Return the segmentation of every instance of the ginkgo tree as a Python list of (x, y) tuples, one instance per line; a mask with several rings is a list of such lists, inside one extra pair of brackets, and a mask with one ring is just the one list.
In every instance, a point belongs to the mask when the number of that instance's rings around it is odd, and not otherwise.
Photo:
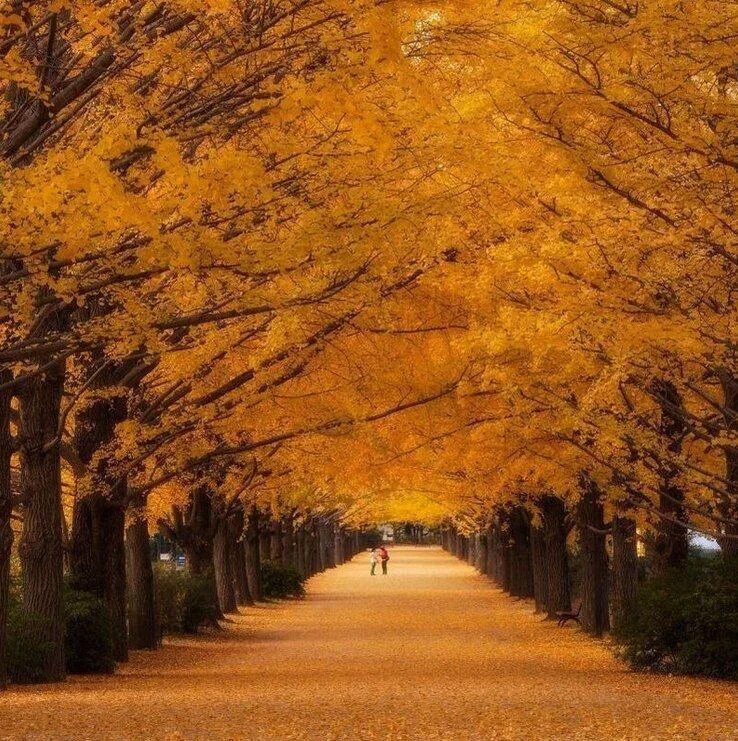
[(113, 629), (115, 658), (157, 643), (148, 532), (158, 527), (185, 550), (190, 570), (211, 574), (213, 598), (222, 612), (259, 599), (259, 561), (265, 557), (292, 562), (304, 577), (358, 550), (361, 527), (392, 519), (444, 523), (444, 543), (550, 614), (569, 609), (568, 541), (573, 530), (583, 557), (583, 625), (596, 634), (626, 613), (635, 596), (637, 527), (663, 569), (685, 557), (688, 526), (716, 536), (727, 554), (738, 548), (735, 327), (735, 84), (729, 7), (718, 3), (453, 2), (310, 0), (277, 2), (10, 2), (1, 11), (0, 238), (0, 627), (5, 625), (12, 516), (18, 519), (24, 609), (38, 616), (39, 642), (49, 647), (43, 675), (51, 681), (64, 676), (62, 578), (104, 600)]
[[(496, 225), (488, 239), (497, 259), (484, 262), (487, 279), (480, 281), (476, 264), (470, 283), (483, 301), (475, 316), (488, 318), (480, 332), (481, 346), (493, 349), (495, 377), (512, 389), (512, 407), (536, 416), (515, 455), (523, 457), (520, 488), (534, 494), (549, 489), (566, 503), (572, 522), (578, 520), (580, 547), (605, 531), (601, 513), (583, 505), (596, 482), (599, 500), (613, 509), (613, 545), (623, 545), (621, 527), (628, 533), (630, 582), (634, 583), (635, 520), (655, 537), (647, 540), (659, 569), (685, 559), (688, 527), (716, 537), (727, 555), (735, 551), (735, 347), (734, 152), (727, 131), (735, 96), (728, 37), (711, 29), (729, 29), (735, 22), (725, 5), (653, 3), (646, 6), (604, 3), (554, 3), (550, 8), (527, 6), (492, 43), (506, 45), (498, 63), (507, 70), (483, 86), (494, 144), (522, 136), (528, 148), (513, 150), (526, 175), (527, 208), (517, 210), (518, 223)], [(596, 633), (607, 627), (607, 610), (587, 579), (608, 588), (603, 562), (604, 538), (597, 545), (598, 576), (585, 574), (582, 622)], [(534, 59), (524, 80), (510, 84), (511, 71)], [(615, 574), (622, 562), (614, 555)]]
[(123, 2), (77, 8), (46, 2), (7, 15), (4, 210), (8, 217), (3, 242), (14, 246), (6, 257), (3, 361), (12, 373), (4, 386), (17, 394), (23, 521), (21, 545), (24, 607), (40, 616), (49, 646), (47, 677), (63, 674), (61, 600), (63, 522), (59, 505), (62, 453), (79, 482), (68, 546), (74, 583), (103, 597), (110, 608), (119, 659), (126, 656), (122, 544), (125, 512), (130, 503), (141, 507), (146, 491), (196, 470), (211, 478), (211, 462), (246, 454), (301, 434), (346, 423), (332, 418), (253, 442), (237, 421), (241, 410), (306, 370), (328, 342), (376, 302), (388, 301), (445, 258), (449, 237), (438, 240), (430, 225), (460, 185), (437, 165), (430, 134), (415, 141), (402, 116), (414, 117), (421, 128), (430, 117), (396, 77), (396, 61), (415, 85), (420, 80), (401, 54), (387, 58), (386, 15), (374, 9), (309, 2), (245, 13), (236, 2), (192, 13), (183, 3), (149, 9)]

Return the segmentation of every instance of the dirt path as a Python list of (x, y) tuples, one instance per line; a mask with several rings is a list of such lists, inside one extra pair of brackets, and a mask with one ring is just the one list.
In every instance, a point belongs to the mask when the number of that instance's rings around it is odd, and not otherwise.
[(310, 739), (738, 739), (738, 686), (733, 684), (630, 674), (614, 661), (605, 647), (580, 635), (576, 629), (558, 629), (530, 614), (530, 606), (512, 601), (467, 567), (437, 549), (393, 548), (389, 577), (369, 577), (365, 558), (312, 579), (306, 601), (261, 607), (235, 619), (223, 636), (175, 641), (156, 654), (140, 653), (114, 678), (75, 678), (60, 686), (19, 689), (0, 695), (0, 738)]

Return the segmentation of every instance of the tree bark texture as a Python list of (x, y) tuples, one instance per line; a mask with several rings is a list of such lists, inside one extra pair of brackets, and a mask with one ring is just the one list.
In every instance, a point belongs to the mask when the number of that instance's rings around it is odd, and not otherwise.
[(548, 606), (548, 563), (546, 551), (544, 530), (542, 526), (533, 524), (531, 528), (531, 550), (533, 569), (533, 584), (535, 604), (535, 613), (541, 613), (547, 612)]
[(224, 614), (237, 613), (237, 605), (235, 585), (235, 579), (232, 567), (232, 553), (227, 517), (221, 516), (217, 520), (213, 543), (213, 556), (214, 572), (220, 609)]
[(567, 539), (566, 511), (564, 502), (559, 498), (548, 494), (542, 499), (543, 525), (548, 568), (548, 594), (549, 598), (548, 613), (549, 618), (555, 618), (557, 611), (571, 611), (571, 596), (570, 592)]
[(246, 573), (249, 590), (252, 599), (256, 602), (262, 601), (260, 565), (259, 532), (260, 524), (260, 518), (259, 513), (256, 507), (252, 507), (248, 514), (245, 533), (245, 555)]
[(33, 629), (35, 642), (43, 653), (43, 681), (61, 681), (65, 675), (63, 598), (63, 560), (60, 452), (58, 437), (59, 414), (65, 376), (63, 363), (59, 363), (43, 375), (35, 376), (22, 386), (19, 393), (20, 409), (19, 433), (21, 441), (20, 456), (24, 524), (19, 546), (22, 566), (23, 608), (37, 619)]
[(595, 482), (583, 473), (580, 477), (580, 498), (577, 508), (578, 533), (582, 559), (582, 584), (580, 622), (583, 629), (594, 636), (601, 636), (609, 627), (609, 603), (608, 599), (609, 585), (608, 561), (606, 549), (606, 536), (603, 507), (601, 493)]
[(133, 649), (156, 649), (159, 644), (159, 633), (155, 600), (154, 580), (149, 541), (148, 523), (142, 515), (132, 520), (126, 528), (126, 566), (128, 605), (129, 646)]
[[(6, 653), (6, 631), (9, 603), (10, 564), (13, 535), (11, 524), (12, 503), (11, 462), (13, 450), (10, 425), (12, 392), (8, 389), (0, 391), (0, 689), (7, 684)], [(0, 375), (0, 384), (8, 383), (12, 377), (9, 371), (1, 370)]]
[(612, 576), (613, 580), (611, 613), (613, 630), (618, 631), (623, 627), (625, 620), (635, 604), (638, 580), (638, 564), (636, 530), (636, 522), (632, 519), (624, 516), (616, 515), (612, 521), (613, 563)]

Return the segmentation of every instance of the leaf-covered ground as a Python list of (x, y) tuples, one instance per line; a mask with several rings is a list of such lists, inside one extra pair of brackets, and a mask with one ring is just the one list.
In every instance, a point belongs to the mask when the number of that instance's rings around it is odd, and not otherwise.
[(574, 739), (738, 739), (738, 686), (729, 683), (631, 674), (612, 658), (606, 647), (581, 635), (577, 629), (559, 629), (531, 614), (529, 605), (512, 601), (467, 567), (440, 550), (393, 548), (389, 577), (369, 576), (365, 558), (312, 579), (306, 601), (261, 607), (236, 618), (221, 635), (173, 641), (157, 654), (139, 653), (113, 678), (73, 678), (63, 685), (14, 689), (0, 696), (0, 738), (289, 739)]

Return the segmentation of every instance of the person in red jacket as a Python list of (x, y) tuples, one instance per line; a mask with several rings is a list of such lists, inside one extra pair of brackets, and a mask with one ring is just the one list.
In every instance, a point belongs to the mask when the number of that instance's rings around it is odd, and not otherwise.
[(379, 556), (381, 564), (382, 570), (382, 575), (387, 575), (388, 571), (387, 570), (387, 564), (390, 557), (388, 551), (383, 545), (379, 550)]

